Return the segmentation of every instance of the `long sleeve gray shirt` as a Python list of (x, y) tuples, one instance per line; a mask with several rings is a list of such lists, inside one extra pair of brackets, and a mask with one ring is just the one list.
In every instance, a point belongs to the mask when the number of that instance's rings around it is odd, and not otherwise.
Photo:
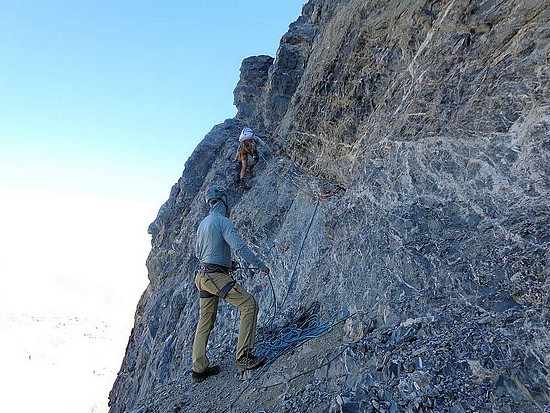
[(255, 255), (237, 233), (231, 220), (224, 215), (226, 211), (225, 206), (222, 202), (217, 202), (211, 209), (209, 215), (204, 218), (197, 229), (195, 244), (195, 254), (201, 263), (216, 264), (230, 268), (232, 260), (231, 251), (234, 251), (251, 265), (257, 268), (265, 268), (266, 264)]

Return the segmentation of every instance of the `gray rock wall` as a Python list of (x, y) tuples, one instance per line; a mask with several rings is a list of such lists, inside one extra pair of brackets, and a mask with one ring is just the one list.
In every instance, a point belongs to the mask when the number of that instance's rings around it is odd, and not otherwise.
[[(263, 55), (245, 59), (235, 94), (238, 116), (214, 127), (187, 161), (184, 172), (149, 228), (153, 245), (147, 263), (151, 283), (141, 298), (125, 358), (110, 396), (111, 413), (128, 412), (152, 398), (158, 388), (187, 376), (198, 305), (193, 283), (193, 243), (195, 228), (208, 211), (201, 195), (207, 185), (216, 181), (228, 187), (233, 201), (232, 217), (244, 239), (271, 266), (277, 309), (275, 324), (282, 327), (305, 309), (316, 305), (321, 316), (327, 318), (344, 309), (355, 315), (346, 323), (346, 339), (355, 341), (353, 356), (342, 354), (357, 370), (334, 377), (326, 373), (322, 395), (348, 394), (349, 405), (365, 411), (506, 411), (541, 412), (550, 402), (549, 284), (548, 279), (550, 112), (548, 94), (549, 11), (544, 1), (457, 1), (310, 1), (283, 39), (275, 60)], [(240, 129), (247, 124), (261, 132), (278, 151), (276, 158), (265, 153), (248, 192), (234, 186), (238, 166), (232, 163)], [(210, 344), (213, 353), (232, 355), (235, 311), (223, 304)], [(273, 316), (273, 295), (265, 279), (238, 277), (261, 302), (260, 325)], [(278, 411), (326, 411), (299, 393), (293, 399), (311, 409)]]

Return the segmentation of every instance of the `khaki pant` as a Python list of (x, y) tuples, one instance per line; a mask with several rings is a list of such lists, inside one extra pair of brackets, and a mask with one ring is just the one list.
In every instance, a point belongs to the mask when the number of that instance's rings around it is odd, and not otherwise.
[[(200, 298), (200, 311), (193, 345), (192, 358), (192, 365), (193, 371), (200, 373), (205, 371), (209, 365), (209, 361), (206, 355), (206, 347), (210, 333), (214, 327), (216, 318), (219, 299), (219, 292), (225, 285), (233, 280), (228, 274), (220, 272), (208, 273), (197, 272), (195, 279), (195, 285), (199, 291), (206, 291), (215, 296), (204, 298)], [(257, 323), (257, 319), (259, 308), (257, 303), (253, 296), (246, 291), (242, 286), (237, 283), (235, 283), (224, 299), (229, 303), (239, 308), (240, 316), (240, 322), (236, 356), (237, 360), (253, 350), (256, 332)]]
[(248, 159), (248, 156), (251, 156), (253, 159), (252, 164), (249, 166), (252, 168), (258, 163), (259, 159), (259, 155), (256, 149), (256, 147), (253, 141), (250, 142), (244, 141), (240, 144), (238, 151), (240, 160), (241, 160), (241, 164), (240, 179), (244, 179), (245, 178)]

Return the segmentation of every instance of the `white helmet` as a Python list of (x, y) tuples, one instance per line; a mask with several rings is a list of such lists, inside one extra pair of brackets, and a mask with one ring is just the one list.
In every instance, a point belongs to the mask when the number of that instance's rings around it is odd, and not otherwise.
[(246, 127), (242, 129), (239, 139), (240, 142), (247, 139), (252, 139), (252, 138), (254, 134), (252, 129), (248, 127)]

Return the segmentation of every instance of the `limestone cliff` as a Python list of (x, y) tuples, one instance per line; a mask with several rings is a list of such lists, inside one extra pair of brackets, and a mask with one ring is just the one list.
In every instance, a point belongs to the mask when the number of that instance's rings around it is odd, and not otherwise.
[[(238, 115), (213, 128), (185, 164), (185, 170), (149, 229), (153, 245), (147, 261), (150, 283), (139, 302), (125, 357), (110, 396), (111, 413), (187, 411), (360, 412), (548, 412), (550, 400), (549, 170), (550, 166), (549, 39), (549, 9), (545, 1), (416, 1), (310, 0), (282, 39), (276, 57), (260, 56), (245, 58), (234, 94)], [(274, 330), (288, 325), (305, 312), (329, 321), (341, 313), (350, 315), (325, 338), (314, 340), (281, 358), (251, 383), (240, 383), (231, 367), (236, 335), (235, 310), (222, 304), (208, 352), (221, 363), (225, 373), (192, 388), (189, 377), (191, 346), (199, 305), (193, 282), (195, 228), (208, 211), (201, 194), (211, 182), (229, 187), (233, 205), (232, 217), (241, 236), (272, 268), (272, 285), (259, 277), (236, 276), (261, 301), (260, 326)], [(278, 153), (264, 154), (248, 192), (234, 186), (238, 167), (232, 162), (240, 129), (246, 124), (257, 130)]]

